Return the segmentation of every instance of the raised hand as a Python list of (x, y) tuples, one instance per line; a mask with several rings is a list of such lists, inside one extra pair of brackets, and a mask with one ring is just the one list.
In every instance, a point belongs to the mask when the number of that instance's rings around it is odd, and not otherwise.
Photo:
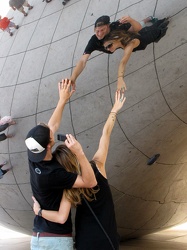
[(126, 99), (126, 97), (125, 97), (123, 92), (119, 90), (117, 90), (115, 94), (115, 102), (111, 111), (112, 112), (113, 112), (117, 113), (123, 106)]
[(73, 88), (71, 91), (71, 80), (67, 79), (62, 79), (62, 81), (58, 83), (59, 92), (59, 96), (60, 100), (64, 100), (68, 101), (69, 99), (75, 91)]
[(73, 136), (74, 135), (68, 134), (66, 134), (67, 139), (65, 141), (66, 146), (75, 154), (77, 155), (83, 152), (82, 146), (80, 144)]
[(123, 78), (124, 77), (118, 77), (117, 86), (117, 90), (119, 90), (123, 92), (123, 93), (127, 90), (125, 82)]

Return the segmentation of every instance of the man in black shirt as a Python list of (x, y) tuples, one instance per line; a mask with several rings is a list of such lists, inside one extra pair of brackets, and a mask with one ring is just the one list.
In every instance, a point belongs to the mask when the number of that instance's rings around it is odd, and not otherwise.
[[(31, 186), (33, 194), (40, 203), (42, 209), (58, 210), (64, 189), (77, 188), (91, 188), (98, 184), (97, 183), (93, 170), (83, 151), (81, 146), (71, 134), (66, 135), (67, 138), (65, 142), (66, 146), (76, 155), (81, 167), (81, 176), (74, 173), (68, 172), (61, 166), (52, 154), (52, 148), (54, 145), (54, 134), (59, 128), (64, 108), (66, 103), (74, 92), (74, 90), (70, 91), (71, 81), (66, 79), (59, 83), (59, 101), (47, 125), (43, 124), (40, 124), (31, 129), (27, 135), (25, 142), (28, 150), (28, 156)], [(37, 217), (36, 215), (34, 222), (33, 235), (31, 241), (31, 250), (49, 250), (53, 249), (58, 250), (73, 250), (72, 227), (71, 214), (68, 215), (67, 221), (63, 224), (46, 221), (42, 216), (42, 212), (40, 210)]]
[[(132, 32), (137, 32), (142, 29), (142, 25), (137, 21), (128, 16), (123, 17), (117, 21), (110, 23), (110, 17), (108, 16), (100, 16), (96, 21), (94, 30), (95, 34), (92, 36), (87, 45), (82, 56), (74, 69), (70, 78), (75, 87), (75, 83), (77, 78), (81, 73), (84, 69), (89, 58), (92, 52), (96, 50), (101, 51), (105, 53), (111, 54), (112, 53), (105, 49), (103, 45), (103, 41), (105, 37), (110, 31), (120, 29), (120, 30), (124, 30)], [(153, 17), (149, 17), (145, 19), (144, 18), (144, 23), (153, 21)]]

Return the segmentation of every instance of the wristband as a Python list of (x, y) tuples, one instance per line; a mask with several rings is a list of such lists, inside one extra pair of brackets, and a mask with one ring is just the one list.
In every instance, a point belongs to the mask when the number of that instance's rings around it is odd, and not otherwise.
[(42, 209), (40, 207), (40, 210), (38, 212), (38, 216), (42, 217)]

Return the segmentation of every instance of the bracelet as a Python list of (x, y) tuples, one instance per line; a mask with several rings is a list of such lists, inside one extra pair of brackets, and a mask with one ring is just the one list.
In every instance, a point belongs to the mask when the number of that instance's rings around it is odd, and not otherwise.
[(117, 115), (117, 112), (111, 112), (109, 113), (115, 113), (113, 114)]
[(38, 212), (38, 216), (42, 217), (42, 209), (40, 207), (40, 210)]
[(121, 77), (124, 78), (123, 74), (122, 76), (118, 76), (119, 79)]

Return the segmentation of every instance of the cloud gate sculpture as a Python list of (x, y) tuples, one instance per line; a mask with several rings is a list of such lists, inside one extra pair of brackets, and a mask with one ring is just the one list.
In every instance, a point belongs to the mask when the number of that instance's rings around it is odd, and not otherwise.
[[(58, 99), (57, 82), (62, 78), (69, 77), (73, 68), (80, 57), (88, 40), (93, 33), (93, 24), (99, 16), (106, 14), (115, 20), (127, 14), (139, 20), (153, 14), (159, 18), (170, 16), (171, 20), (166, 36), (156, 44), (151, 44), (143, 51), (133, 53), (127, 65), (125, 79), (127, 85), (126, 102), (117, 118), (117, 122), (112, 134), (107, 164), (108, 177), (114, 199), (118, 229), (122, 239), (140, 236), (161, 230), (187, 221), (186, 211), (187, 207), (187, 99), (187, 30), (186, 25), (187, 11), (187, 4), (185, 0), (173, 1), (150, 0), (136, 1), (119, 1), (89, 0), (71, 0), (64, 7), (60, 1), (45, 2), (34, 0), (30, 1), (34, 8), (26, 18), (19, 13), (9, 11), (8, 16), (14, 15), (15, 22), (19, 23), (20, 29), (15, 31), (13, 37), (9, 37), (5, 32), (0, 32), (0, 98), (1, 116), (12, 114), (18, 124), (9, 128), (9, 132), (15, 133), (15, 137), (0, 143), (0, 163), (7, 159), (14, 169), (0, 180), (0, 224), (23, 233), (31, 234), (34, 215), (33, 215), (27, 156), (24, 140), (28, 130), (41, 121), (47, 122), (56, 105)], [(116, 88), (117, 68), (123, 52), (119, 50), (112, 55), (94, 52), (88, 62), (84, 71), (77, 80), (77, 90), (65, 108), (62, 124), (59, 131), (63, 133), (73, 133), (81, 143), (90, 160), (97, 147), (103, 125), (114, 100), (114, 93)], [(148, 159), (156, 154), (161, 154), (153, 165), (147, 165)]]

